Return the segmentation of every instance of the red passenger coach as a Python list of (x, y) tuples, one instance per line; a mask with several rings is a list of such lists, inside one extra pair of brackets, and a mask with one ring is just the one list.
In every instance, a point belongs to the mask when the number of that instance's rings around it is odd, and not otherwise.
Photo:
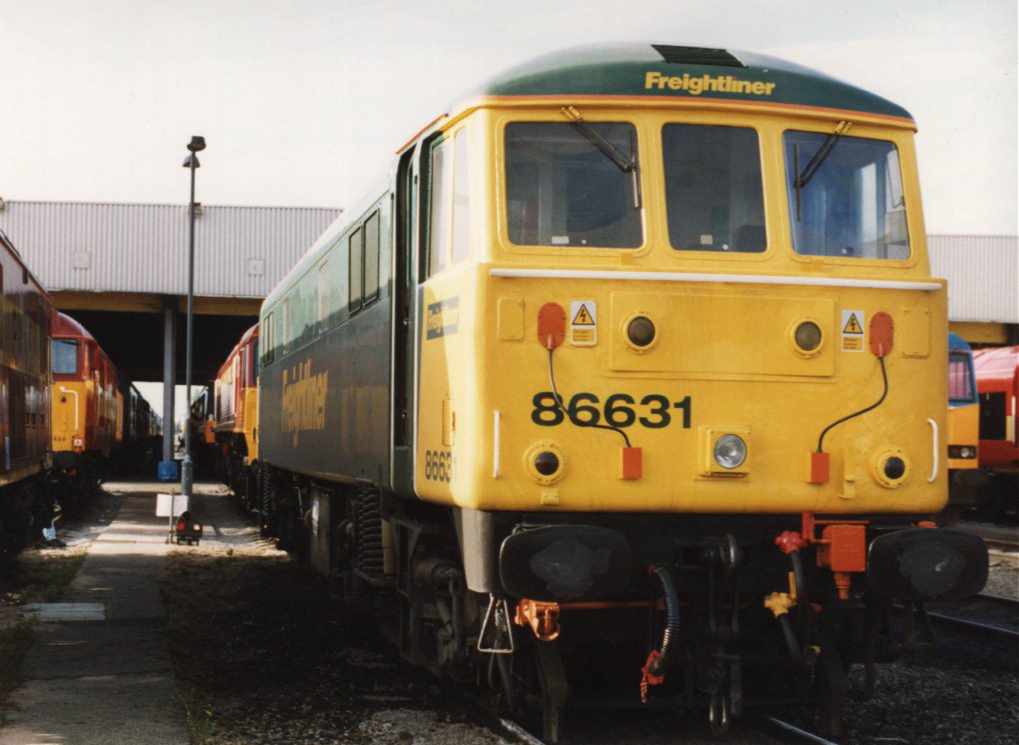
[(1019, 508), (1019, 434), (1017, 424), (1019, 400), (1019, 346), (977, 350), (973, 357), (980, 407), (980, 436), (979, 458), (980, 466), (992, 477), (989, 488), (993, 512), (1010, 511)]

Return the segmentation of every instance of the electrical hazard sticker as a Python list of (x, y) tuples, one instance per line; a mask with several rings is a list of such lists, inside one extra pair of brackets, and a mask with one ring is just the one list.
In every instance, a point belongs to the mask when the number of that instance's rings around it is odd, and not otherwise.
[(574, 346), (593, 346), (597, 344), (597, 307), (594, 300), (571, 301), (569, 317), (570, 319), (568, 335), (569, 343)]
[(865, 347), (865, 313), (861, 310), (842, 310), (841, 323), (841, 351), (863, 351)]

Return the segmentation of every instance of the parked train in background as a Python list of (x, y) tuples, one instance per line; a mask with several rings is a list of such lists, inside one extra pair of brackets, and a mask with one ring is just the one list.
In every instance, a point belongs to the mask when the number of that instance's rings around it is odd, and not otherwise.
[(980, 402), (979, 425), (979, 466), (987, 477), (981, 508), (988, 516), (996, 518), (1019, 516), (1019, 428), (1016, 423), (1019, 416), (1019, 346), (980, 349), (974, 353), (976, 384)]
[(949, 523), (957, 521), (962, 512), (978, 505), (981, 491), (986, 479), (980, 470), (978, 458), (979, 446), (980, 408), (977, 393), (972, 351), (968, 343), (955, 333), (949, 333), (947, 449), (949, 474), (949, 501), (942, 518)]
[(923, 522), (944, 507), (949, 493), (945, 441), (949, 381), (945, 282), (930, 276), (913, 137), (917, 125), (906, 110), (869, 92), (774, 58), (720, 49), (633, 44), (564, 52), (537, 59), (480, 87), (401, 146), (385, 180), (325, 232), (261, 305), (257, 440), (263, 510), (282, 543), (343, 584), (348, 600), (372, 599), (407, 659), (481, 688), (509, 711), (537, 708), (546, 738), (557, 738), (560, 709), (571, 699), (700, 709), (719, 730), (750, 706), (793, 700), (813, 702), (828, 733), (840, 733), (851, 664), (862, 664), (872, 691), (878, 660), (894, 658), (915, 601), (979, 591), (987, 577), (987, 553), (981, 539)]
[(31, 273), (7, 235), (0, 231), (0, 370), (0, 441), (4, 450), (0, 455), (0, 566), (49, 525), (53, 512), (53, 500), (47, 481), (51, 435), (50, 397), (51, 393), (50, 350), (50, 329), (54, 310), (49, 296)]
[(102, 480), (108, 476), (115, 458), (122, 467), (151, 465), (153, 439), (159, 435), (158, 418), (135, 386), (122, 378), (116, 367), (89, 331), (67, 314), (55, 313), (52, 328), (52, 371), (53, 375), (52, 422), (53, 479), (61, 504), (69, 508), (95, 494)]
[(246, 331), (218, 370), (213, 389), (213, 410), (210, 414), (217, 448), (217, 468), (219, 477), (229, 485), (246, 508), (253, 509), (261, 505), (257, 485), (258, 394), (257, 383), (259, 363), (258, 347), (259, 331), (257, 323)]

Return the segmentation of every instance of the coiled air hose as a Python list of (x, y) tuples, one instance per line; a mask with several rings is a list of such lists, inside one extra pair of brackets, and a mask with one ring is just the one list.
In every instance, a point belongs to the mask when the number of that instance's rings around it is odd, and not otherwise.
[(653, 564), (648, 571), (658, 578), (662, 587), (666, 608), (666, 621), (659, 654), (650, 661), (649, 672), (655, 675), (663, 675), (668, 666), (670, 650), (673, 638), (678, 634), (680, 623), (680, 612), (678, 598), (670, 571), (664, 567)]

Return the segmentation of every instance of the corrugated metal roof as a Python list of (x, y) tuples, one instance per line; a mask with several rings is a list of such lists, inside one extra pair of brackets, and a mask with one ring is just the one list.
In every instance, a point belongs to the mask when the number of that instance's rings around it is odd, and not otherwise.
[[(7, 201), (0, 213), (0, 223), (40, 281), (50, 291), (127, 292), (182, 295), (187, 292), (188, 205)], [(196, 221), (195, 292), (197, 296), (263, 298), (299, 259), (316, 238), (340, 213), (340, 209), (308, 208), (219, 206), (205, 205)]]
[(949, 317), (951, 321), (974, 322), (1019, 323), (1019, 236), (929, 235), (928, 240), (932, 274), (948, 279), (949, 303)]
[[(50, 291), (127, 292), (183, 295), (187, 287), (188, 206), (184, 205), (18, 201), (6, 201), (0, 211), (0, 223), (42, 284)], [(196, 221), (196, 264), (195, 289), (198, 296), (258, 298), (267, 296), (342, 211), (334, 208), (206, 206)], [(928, 241), (933, 275), (949, 279), (949, 315), (952, 321), (987, 321), (1019, 324), (1019, 238), (1012, 236), (930, 235)]]

